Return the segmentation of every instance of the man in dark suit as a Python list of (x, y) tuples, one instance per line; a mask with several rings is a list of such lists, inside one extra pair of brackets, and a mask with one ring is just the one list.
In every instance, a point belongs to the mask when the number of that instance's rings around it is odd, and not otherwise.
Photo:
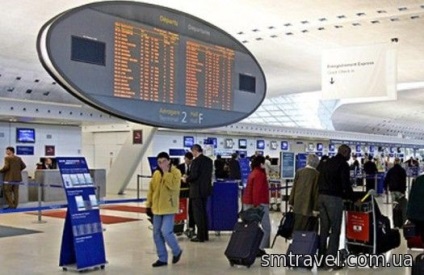
[[(184, 157), (184, 163), (179, 164), (177, 167), (180, 170), (182, 177), (190, 175), (192, 162), (193, 162), (193, 155), (191, 152), (187, 152)], [(191, 238), (194, 236), (195, 232), (195, 222), (193, 212), (193, 204), (190, 200), (188, 206), (188, 227), (186, 231), (184, 232), (187, 236), (187, 237)], [(182, 180), (181, 182), (180, 197), (185, 198), (189, 198), (189, 187), (190, 187), (188, 183)]]
[(4, 193), (8, 207), (13, 209), (16, 208), (19, 202), (19, 185), (22, 181), (21, 171), (27, 167), (20, 157), (16, 156), (14, 147), (6, 147), (6, 156), (4, 159), (4, 166), (0, 169), (0, 173), (4, 173), (3, 178), (4, 183), (3, 187)]
[(189, 183), (190, 187), (189, 197), (193, 207), (193, 212), (195, 223), (197, 227), (197, 238), (190, 239), (194, 242), (201, 242), (208, 241), (208, 224), (206, 206), (208, 197), (211, 193), (212, 187), (212, 182), (213, 164), (212, 159), (203, 155), (203, 151), (201, 145), (195, 144), (191, 149), (194, 156), (195, 157), (192, 163), (191, 168), (190, 175), (183, 177), (185, 182)]

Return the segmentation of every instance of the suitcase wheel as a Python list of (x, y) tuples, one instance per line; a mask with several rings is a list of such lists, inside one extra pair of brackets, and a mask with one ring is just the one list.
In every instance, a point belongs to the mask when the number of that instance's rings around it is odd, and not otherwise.
[(233, 267), (235, 264), (231, 261), (229, 261), (231, 267)]

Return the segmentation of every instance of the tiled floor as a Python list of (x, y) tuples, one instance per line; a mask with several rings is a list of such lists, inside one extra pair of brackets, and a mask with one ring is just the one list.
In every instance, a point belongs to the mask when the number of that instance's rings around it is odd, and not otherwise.
[[(166, 267), (152, 268), (151, 264), (157, 259), (152, 238), (152, 231), (148, 229), (149, 223), (144, 214), (107, 210), (102, 210), (102, 214), (122, 216), (141, 219), (139, 221), (108, 225), (104, 225), (104, 237), (106, 249), (106, 255), (108, 262), (104, 270), (92, 270), (91, 274), (117, 274), (121, 275), (134, 274), (308, 274), (312, 272), (305, 270), (289, 270), (284, 267), (261, 267), (259, 259), (250, 269), (243, 267), (230, 267), (224, 253), (229, 238), (230, 232), (224, 232), (218, 237), (212, 231), (210, 235), (210, 242), (204, 243), (192, 243), (184, 236), (179, 237), (180, 244), (184, 251), (180, 262), (175, 265), (170, 264)], [(46, 223), (37, 223), (37, 216), (20, 213), (0, 214), (0, 225), (11, 226), (42, 231), (42, 233), (0, 238), (0, 274), (62, 274), (65, 272), (58, 266), (64, 220), (55, 218), (43, 217), (42, 219)], [(410, 274), (410, 269), (405, 267), (393, 267), (389, 268), (346, 268), (340, 271), (319, 271), (318, 274)], [(402, 237), (402, 243), (400, 247), (388, 253), (387, 258), (392, 254), (410, 254), (414, 256), (421, 252), (408, 250)], [(286, 252), (287, 244), (283, 239), (279, 238), (274, 249), (267, 252), (280, 254)], [(383, 204), (384, 198), (378, 198), (379, 204), (383, 212), (387, 214), (391, 214), (391, 205)], [(273, 235), (281, 217), (281, 213), (272, 213)], [(132, 203), (128, 205), (138, 205), (138, 203)], [(68, 273), (75, 273), (69, 269)]]

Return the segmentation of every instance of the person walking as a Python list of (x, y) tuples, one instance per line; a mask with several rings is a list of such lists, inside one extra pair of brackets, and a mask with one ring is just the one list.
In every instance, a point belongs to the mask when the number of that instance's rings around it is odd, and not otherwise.
[(168, 254), (165, 243), (171, 248), (173, 256), (172, 263), (174, 264), (178, 262), (182, 254), (182, 250), (179, 245), (173, 231), (174, 225), (174, 217), (179, 209), (179, 197), (181, 178), (181, 173), (175, 166), (171, 165), (171, 161), (169, 155), (165, 152), (160, 152), (157, 157), (158, 169), (154, 172), (149, 185), (149, 190), (147, 196), (147, 201), (146, 206), (151, 209), (153, 216), (153, 236), (156, 247), (157, 253), (159, 259), (151, 265), (154, 267), (166, 266), (168, 262)]
[(261, 241), (257, 255), (259, 258), (266, 254), (265, 248), (269, 248), (270, 244), (270, 240), (271, 226), (269, 212), (269, 194), (268, 181), (266, 176), (265, 167), (265, 158), (261, 155), (254, 157), (251, 164), (252, 170), (253, 171), (249, 174), (246, 187), (244, 191), (242, 200), (244, 209), (252, 207), (262, 206), (263, 208), (264, 214), (262, 218), (261, 223), (264, 233), (264, 235)]
[[(350, 177), (349, 166), (347, 162), (350, 158), (351, 150), (349, 146), (342, 144), (338, 149), (337, 155), (329, 159), (323, 167), (319, 174), (318, 185), (319, 194), (318, 201), (319, 205), (320, 227), (320, 243), (319, 254), (325, 257), (329, 256), (336, 257), (339, 246), (343, 213), (344, 199), (348, 199), (352, 200), (353, 192), (350, 182)], [(343, 268), (343, 266), (338, 266), (333, 269), (338, 269)], [(329, 238), (328, 245), (327, 242), (327, 238)]]

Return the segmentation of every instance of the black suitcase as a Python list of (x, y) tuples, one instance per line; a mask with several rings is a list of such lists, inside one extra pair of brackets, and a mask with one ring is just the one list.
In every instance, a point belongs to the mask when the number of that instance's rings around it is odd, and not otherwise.
[[(289, 246), (287, 251), (287, 255), (291, 254), (294, 255), (308, 255), (313, 256), (318, 252), (319, 244), (319, 236), (317, 232), (313, 231), (294, 231), (293, 234), (292, 242)], [(295, 267), (304, 267), (312, 269), (314, 266), (307, 266), (304, 261), (305, 261), (305, 257), (300, 257), (298, 262), (299, 266), (292, 266)], [(293, 264), (288, 262), (287, 265)]]
[(401, 197), (396, 203), (395, 201), (395, 207), (393, 208), (393, 212), (392, 214), (394, 227), (401, 228), (402, 228), (406, 220), (407, 203), (407, 199), (405, 197)]
[(424, 253), (420, 253), (422, 254), (417, 255), (414, 262), (413, 263), (411, 271), (411, 275), (420, 275), (424, 274)]
[(231, 236), (227, 247), (225, 251), (225, 255), (228, 259), (231, 266), (236, 265), (243, 265), (249, 267), (253, 264), (256, 258), (262, 238), (263, 238), (264, 234), (262, 230), (256, 222), (248, 223), (238, 222), (235, 226), (234, 230)]
[(391, 229), (390, 225), (390, 221), (389, 218), (383, 215), (380, 215), (377, 219), (377, 245), (376, 249), (378, 254), (384, 253), (399, 246), (400, 244), (400, 234), (398, 229)]

